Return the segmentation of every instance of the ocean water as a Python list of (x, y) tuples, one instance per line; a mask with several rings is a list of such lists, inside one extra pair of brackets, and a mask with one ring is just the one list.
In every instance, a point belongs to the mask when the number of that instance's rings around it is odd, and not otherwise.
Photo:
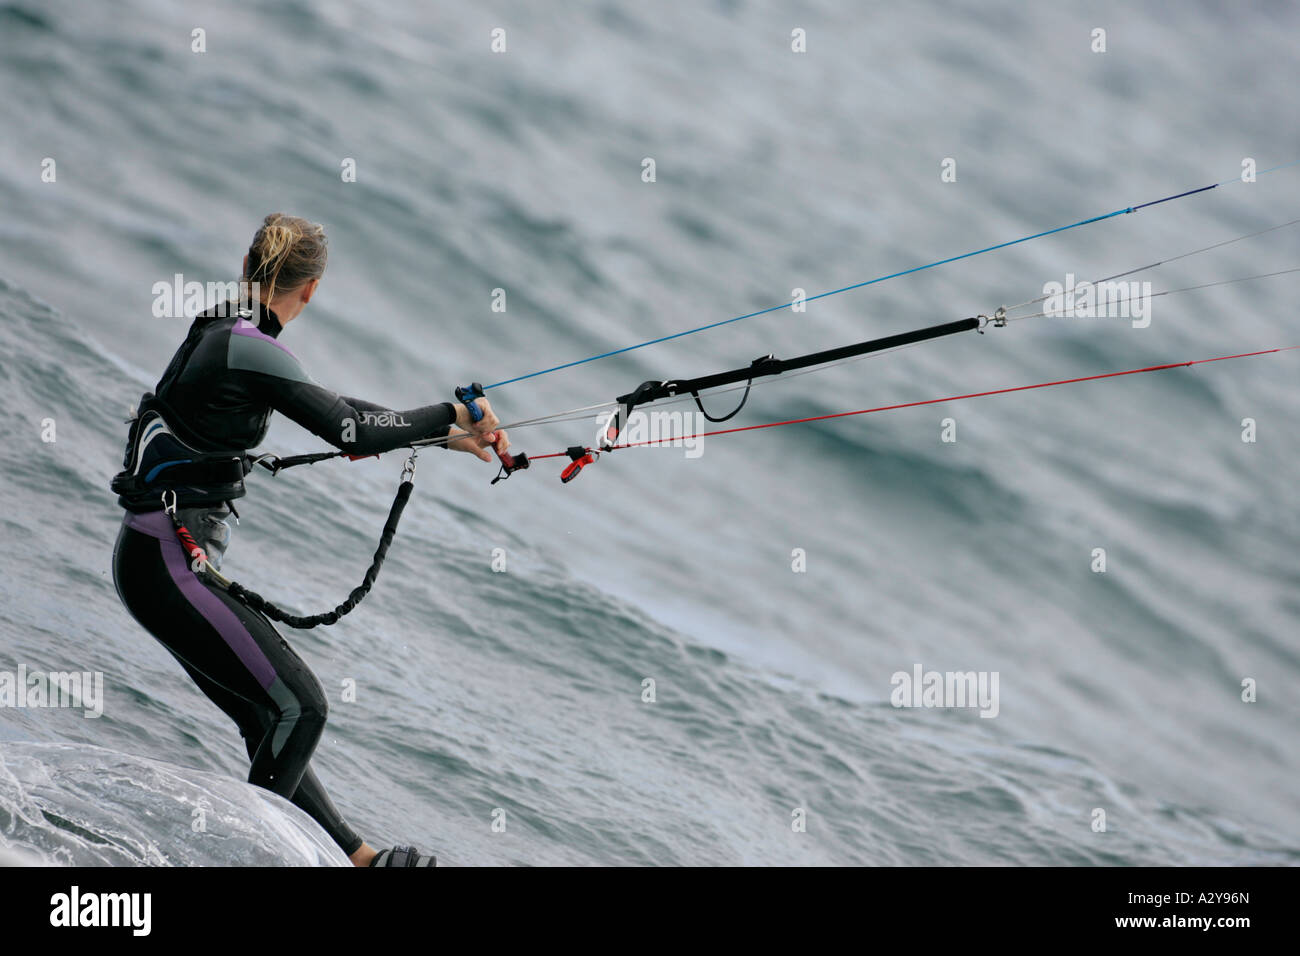
[[(152, 315), (155, 282), (231, 280), (260, 218), (279, 209), (326, 223), (332, 260), (318, 296), (283, 337), (321, 383), (398, 409), (449, 399), (455, 385), (517, 376), (843, 286), (1214, 182), (1219, 189), (1142, 211), (491, 391), (505, 421), (609, 400), (644, 380), (690, 376), (965, 317), (1039, 295), (1046, 281), (1109, 275), (1297, 218), (1300, 166), (1234, 182), (1247, 156), (1262, 170), (1300, 159), (1294, 97), (1300, 12), (1289, 4), (664, 4), (224, 3), (192, 13), (175, 4), (4, 1), (0, 13), (0, 376), (8, 411), (0, 420), (0, 670), (103, 672), (103, 716), (76, 709), (0, 708), (0, 846), (63, 863), (335, 862), (299, 813), (244, 783), (248, 763), (237, 731), (118, 603), (109, 568), (120, 513), (107, 485), (121, 458), (126, 410), (157, 378), (189, 323)], [(285, 634), (327, 688), (332, 716), (313, 763), (337, 804), (372, 845), (413, 842), (448, 864), (1293, 864), (1300, 860), (1300, 614), (1296, 351), (709, 439), (698, 458), (672, 447), (619, 452), (562, 485), (553, 459), (491, 487), (492, 467), (434, 449), (421, 453), (416, 491), (374, 593), (339, 626)], [(757, 388), (733, 425), (755, 424), (1297, 344), (1294, 274), (1158, 298), (1148, 329), (1121, 320), (1039, 319), (950, 338)], [(396, 454), (251, 478), (224, 571), (303, 613), (332, 608), (362, 576), (402, 469)], [(1295, 268), (1300, 238), (1292, 226), (1150, 272), (1155, 291)], [(891, 706), (892, 675), (922, 669), (998, 673), (999, 713)], [(592, 441), (587, 421), (516, 430), (514, 447), (537, 455)], [(196, 833), (189, 822), (201, 792), (247, 829)], [(277, 420), (265, 447), (282, 454), (319, 450), (315, 437)]]

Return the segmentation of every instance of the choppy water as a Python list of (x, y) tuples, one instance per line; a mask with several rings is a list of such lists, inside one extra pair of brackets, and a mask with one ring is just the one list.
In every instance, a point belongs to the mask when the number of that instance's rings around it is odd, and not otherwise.
[[(500, 380), (842, 285), (1234, 176), (1246, 155), (1264, 168), (1300, 158), (1294, 99), (1296, 9), (1283, 5), (1034, 5), (528, 4), (233, 3), (198, 15), (148, 0), (110, 4), (0, 2), (0, 378), (6, 399), (0, 480), (0, 669), (104, 671), (105, 711), (0, 710), (0, 727), (37, 743), (1, 743), (0, 844), (79, 862), (231, 862), (238, 848), (189, 840), (190, 796), (250, 802), (245, 755), (236, 731), (117, 602), (108, 567), (120, 514), (106, 486), (120, 459), (125, 408), (156, 380), (186, 324), (150, 316), (155, 281), (232, 278), (260, 217), (277, 208), (326, 222), (333, 258), (320, 294), (284, 339), (323, 383), (397, 408), (446, 399), (456, 383)], [(428, 451), (401, 531), (373, 597), (339, 627), (288, 635), (330, 692), (332, 718), (314, 764), (339, 805), (371, 843), (414, 842), (451, 864), (1294, 863), (1300, 856), (1296, 681), (1300, 678), (1295, 352), (1261, 358), (711, 440), (698, 460), (672, 448), (614, 455), (562, 487), (554, 461), (491, 488), (489, 466)], [(509, 419), (610, 399), (646, 378), (691, 375), (957, 318), (1038, 294), (1045, 280), (1106, 275), (1296, 217), (1295, 168), (993, 254), (500, 389), (493, 401)], [(1151, 328), (1068, 320), (957, 337), (755, 390), (741, 425), (1296, 343), (1294, 275), (1160, 299)], [(401, 468), (393, 456), (253, 479), (225, 570), (305, 612), (333, 606), (361, 577)], [(890, 707), (891, 674), (924, 668), (999, 672), (1000, 715)], [(1172, 265), (1151, 276), (1157, 290), (1293, 267), (1300, 244), (1294, 227)], [(286, 804), (269, 798), (261, 858), (300, 863), (310, 833), (286, 838)], [(550, 452), (590, 438), (583, 423), (516, 433), (521, 450)], [(42, 809), (119, 847), (109, 854), (30, 813), (30, 787), (43, 779)], [(277, 422), (266, 446), (284, 453), (320, 447), (293, 424)], [(788, 51), (792, 28), (808, 30), (808, 54)], [(957, 159), (958, 182), (940, 183), (939, 161)], [(1088, 51), (1096, 26), (1107, 29), (1108, 54)], [(506, 28), (506, 54), (488, 51), (492, 28)], [(958, 442), (938, 441), (944, 417), (957, 420)], [(1239, 700), (1245, 677), (1258, 680), (1258, 703)], [(358, 182), (340, 182), (342, 159), (356, 159)], [(642, 158), (656, 158), (657, 183), (641, 182)], [(1107, 549), (1107, 573), (1089, 571), (1095, 547)], [(193, 28), (206, 29), (207, 53), (190, 52)], [(508, 312), (490, 311), (495, 287), (507, 289)], [(1259, 423), (1255, 444), (1239, 440), (1245, 417)], [(505, 548), (508, 572), (492, 573), (492, 549)], [(44, 158), (57, 160), (57, 183), (40, 181)], [(805, 549), (808, 572), (791, 573), (793, 549)]]

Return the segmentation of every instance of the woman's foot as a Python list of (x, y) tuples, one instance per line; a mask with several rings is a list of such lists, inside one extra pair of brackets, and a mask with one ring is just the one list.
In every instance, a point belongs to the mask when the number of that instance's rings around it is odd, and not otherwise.
[(391, 849), (385, 849), (376, 854), (368, 865), (372, 867), (436, 867), (436, 857), (429, 855), (422, 855), (412, 846), (398, 846)]

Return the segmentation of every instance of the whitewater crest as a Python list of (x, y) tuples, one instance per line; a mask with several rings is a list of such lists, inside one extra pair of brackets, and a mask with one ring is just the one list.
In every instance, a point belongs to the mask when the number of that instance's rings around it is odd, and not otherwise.
[(240, 780), (84, 744), (6, 741), (0, 747), (0, 861), (9, 865), (131, 866), (348, 866), (349, 861), (312, 818), (279, 796)]

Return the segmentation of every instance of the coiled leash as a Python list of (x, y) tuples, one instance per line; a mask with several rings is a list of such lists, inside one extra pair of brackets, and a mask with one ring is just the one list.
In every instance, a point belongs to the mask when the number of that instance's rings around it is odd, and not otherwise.
[(402, 514), (413, 489), (417, 452), (413, 449), (403, 468), (401, 481), (371, 563), (360, 585), (353, 589), (346, 600), (328, 612), (307, 616), (293, 615), (240, 584), (225, 577), (208, 563), (206, 555), (191, 533), (181, 522), (177, 512), (175, 491), (164, 492), (162, 496), (164, 510), (171, 519), (178, 538), (191, 561), (191, 567), (196, 573), (206, 577), (250, 608), (277, 622), (299, 629), (308, 629), (323, 625), (332, 625), (354, 609), (371, 590), (394, 537)]

